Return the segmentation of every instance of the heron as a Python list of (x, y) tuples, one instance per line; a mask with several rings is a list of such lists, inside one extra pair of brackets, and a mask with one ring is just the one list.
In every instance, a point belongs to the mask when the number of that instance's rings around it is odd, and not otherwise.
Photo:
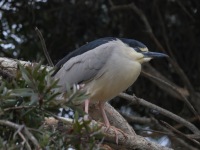
[(169, 57), (165, 54), (156, 52), (150, 52), (146, 46), (142, 43), (136, 40), (132, 39), (109, 37), (104, 37), (106, 38), (101, 38), (88, 43), (78, 48), (72, 52), (67, 55), (57, 63), (54, 75), (55, 79), (59, 79), (58, 84), (61, 86), (60, 91), (66, 91), (66, 84), (71, 86), (75, 84), (82, 85), (82, 87), (90, 97), (84, 102), (85, 104), (84, 108), (86, 114), (88, 114), (89, 108), (89, 103), (98, 103), (105, 125), (107, 129), (110, 127), (110, 123), (105, 112), (104, 107), (105, 103), (115, 97), (121, 92), (124, 91), (133, 84), (141, 73), (142, 65), (143, 63), (148, 62), (153, 58)]

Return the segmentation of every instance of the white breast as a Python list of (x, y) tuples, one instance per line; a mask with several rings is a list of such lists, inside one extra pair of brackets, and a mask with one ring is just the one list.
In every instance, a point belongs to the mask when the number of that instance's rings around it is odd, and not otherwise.
[(116, 50), (118, 51), (115, 51), (107, 62), (101, 73), (104, 72), (99, 77), (94, 80), (93, 80), (86, 85), (87, 92), (88, 94), (89, 92), (91, 101), (107, 101), (113, 98), (119, 94), (121, 92), (125, 90), (135, 82), (139, 75), (141, 71), (141, 64), (136, 61), (132, 60), (131, 59), (126, 57), (127, 53), (125, 51), (125, 54), (120, 51)]

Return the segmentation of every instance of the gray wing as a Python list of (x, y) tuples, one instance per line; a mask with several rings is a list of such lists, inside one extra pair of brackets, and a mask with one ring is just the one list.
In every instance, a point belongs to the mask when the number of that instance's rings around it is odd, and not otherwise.
[(66, 62), (60, 70), (55, 74), (55, 78), (59, 79), (59, 86), (60, 84), (62, 86), (62, 90), (65, 90), (66, 85), (72, 86), (73, 84), (77, 84), (86, 82), (95, 78), (96, 77), (97, 77), (104, 73), (105, 70), (103, 68), (109, 58), (111, 53), (112, 53), (112, 50), (108, 50), (106, 46), (105, 47), (99, 46), (101, 47), (98, 47), (93, 50), (88, 51), (82, 54), (72, 58)]

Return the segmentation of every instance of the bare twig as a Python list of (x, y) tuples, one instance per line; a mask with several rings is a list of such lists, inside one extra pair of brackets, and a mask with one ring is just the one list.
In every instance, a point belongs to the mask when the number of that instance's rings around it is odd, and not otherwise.
[[(33, 137), (32, 132), (31, 134), (25, 126), (24, 127), (22, 131), (28, 138), (31, 142), (32, 140), (32, 142), (35, 146), (36, 149), (40, 149), (40, 146), (38, 142), (34, 136)], [(17, 130), (21, 128), (21, 125), (19, 125), (15, 123), (5, 120), (0, 120), (0, 125), (3, 125), (8, 126)]]
[(200, 135), (200, 132), (198, 128), (183, 118), (180, 117), (175, 114), (174, 114), (171, 112), (160, 107), (153, 104), (142, 99), (138, 98), (135, 96), (131, 96), (127, 94), (123, 93), (122, 92), (119, 96), (122, 98), (123, 98), (134, 104), (139, 104), (146, 107), (153, 109), (157, 111), (163, 115), (165, 115), (165, 116), (170, 118), (177, 122), (181, 123), (182, 124), (193, 132), (194, 134), (199, 135)]
[[(151, 118), (153, 123), (155, 124), (156, 128), (158, 128), (158, 129), (166, 132), (172, 135), (174, 135), (174, 133), (172, 131), (165, 127), (161, 125), (159, 121), (154, 118)], [(175, 140), (185, 147), (190, 150), (196, 150), (198, 149), (189, 144), (185, 142), (186, 141), (179, 138), (176, 137), (178, 136), (173, 136), (175, 137), (171, 136), (172, 140)]]
[(22, 145), (24, 145), (24, 143), (27, 144), (25, 145), (27, 150), (32, 150), (31, 147), (28, 142), (24, 136), (21, 132), (18, 132), (18, 134), (23, 140)]
[(54, 65), (50, 57), (46, 47), (45, 41), (40, 30), (36, 27), (35, 26), (35, 31), (36, 31), (40, 39), (44, 54), (45, 54), (45, 58), (46, 57), (48, 62), (51, 67), (55, 66)]
[(141, 117), (132, 116), (128, 115), (127, 114), (120, 111), (119, 111), (121, 115), (122, 113), (123, 118), (124, 116), (128, 122), (132, 122), (142, 124), (150, 124), (152, 122), (151, 118)]
[[(187, 120), (190, 122), (194, 122), (198, 120), (200, 116), (196, 117), (198, 116), (196, 116)], [(179, 129), (185, 126), (181, 125), (183, 124), (178, 124), (173, 126), (175, 127), (173, 128)]]
[(29, 139), (29, 141), (30, 139), (38, 150), (40, 147), (40, 146), (36, 138), (33, 136), (31, 132), (29, 132), (29, 131), (25, 126), (24, 131), (24, 132)]
[(197, 141), (193, 139), (192, 139), (186, 135), (176, 129), (167, 123), (163, 121), (161, 121), (164, 125), (175, 133), (176, 133), (176, 135), (182, 138), (190, 141), (196, 145), (200, 148), (200, 143)]
[(17, 106), (15, 107), (11, 107), (3, 109), (3, 111), (15, 110), (24, 109), (33, 108), (37, 108), (37, 106)]
[(20, 132), (21, 132), (21, 131), (24, 127), (24, 125), (20, 125), (20, 126), (15, 133), (14, 132), (13, 138), (15, 138), (16, 134)]
[[(194, 114), (195, 116), (199, 117), (199, 116), (195, 109), (194, 108), (185, 96), (175, 87), (169, 83), (168, 83), (161, 79), (154, 76), (143, 71), (143, 75), (148, 76), (148, 77), (160, 82), (161, 83), (165, 84), (167, 86), (175, 91), (177, 91), (175, 92), (179, 95), (189, 108)], [(200, 118), (199, 119), (200, 121)]]
[(195, 21), (195, 19), (186, 8), (182, 3), (180, 0), (176, 0), (175, 2), (177, 2), (177, 3), (186, 14), (192, 21)]
[[(126, 113), (120, 112), (123, 116), (124, 117), (126, 118), (128, 122), (132, 122), (142, 124), (146, 124), (144, 125), (149, 124), (155, 124), (155, 118), (138, 117), (134, 116), (127, 115)], [(173, 134), (168, 132), (168, 131), (166, 132), (158, 131), (150, 129), (146, 130), (147, 129), (140, 129), (140, 131), (151, 131), (157, 133), (163, 134), (171, 136), (176, 136)], [(200, 135), (190, 134), (188, 134), (184, 136), (188, 136), (186, 137), (193, 139), (200, 139)], [(177, 131), (177, 127), (180, 127), (178, 126), (174, 126), (174, 127)], [(157, 124), (159, 122), (156, 122), (156, 126)], [(184, 125), (180, 124), (178, 124), (182, 126)]]
[(156, 4), (156, 10), (158, 17), (161, 27), (163, 37), (168, 51), (169, 55), (170, 53), (170, 57), (172, 57), (176, 62), (176, 59), (174, 55), (170, 46), (169, 41), (168, 39), (166, 30), (164, 20), (163, 22), (163, 17), (162, 17), (158, 7), (157, 6)]
[[(178, 99), (178, 100), (182, 100), (182, 96), (181, 98), (180, 94), (181, 92), (184, 97), (188, 97), (189, 95), (189, 93), (187, 89), (185, 88), (183, 88), (177, 85), (169, 80), (154, 68), (149, 64), (144, 64), (142, 70), (141, 75), (145, 77), (154, 83), (161, 89), (168, 93), (170, 95)], [(160, 80), (156, 80), (152, 78), (147, 75), (145, 75), (145, 72), (149, 73), (147, 74), (153, 75), (153, 76), (162, 80), (166, 82), (160, 82)], [(169, 85), (164, 83), (169, 83), (171, 85), (175, 88), (178, 89), (174, 91), (170, 86), (167, 86)], [(179, 91), (179, 93), (178, 92), (176, 91)]]

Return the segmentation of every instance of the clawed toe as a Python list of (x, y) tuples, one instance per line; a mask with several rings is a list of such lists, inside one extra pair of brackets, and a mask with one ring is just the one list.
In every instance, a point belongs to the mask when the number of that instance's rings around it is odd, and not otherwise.
[(118, 135), (119, 132), (121, 132), (125, 138), (127, 138), (126, 134), (120, 129), (117, 128), (113, 126), (107, 126), (105, 130), (106, 133), (109, 129), (110, 128), (112, 128), (114, 130), (116, 139), (115, 140), (118, 145), (119, 140)]

